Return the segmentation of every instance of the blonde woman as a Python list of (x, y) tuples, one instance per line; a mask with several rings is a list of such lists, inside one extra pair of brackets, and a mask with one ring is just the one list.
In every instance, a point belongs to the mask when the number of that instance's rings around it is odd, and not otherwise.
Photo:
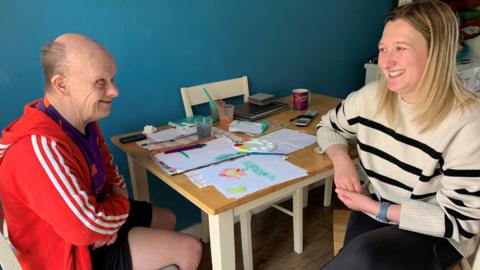
[[(458, 41), (458, 23), (454, 14), (445, 3), (438, 1), (420, 1), (397, 7), (387, 17), (382, 37), (379, 43), (379, 65), (383, 74), (380, 81), (369, 84), (358, 91), (351, 93), (340, 105), (323, 116), (317, 127), (317, 136), (320, 149), (326, 152), (333, 163), (336, 192), (340, 200), (353, 210), (348, 225), (343, 249), (323, 269), (346, 269), (448, 269), (462, 257), (471, 255), (478, 244), (480, 228), (480, 104), (477, 97), (464, 88), (456, 72), (456, 53)], [(360, 177), (347, 153), (347, 139), (356, 139), (360, 160)]]

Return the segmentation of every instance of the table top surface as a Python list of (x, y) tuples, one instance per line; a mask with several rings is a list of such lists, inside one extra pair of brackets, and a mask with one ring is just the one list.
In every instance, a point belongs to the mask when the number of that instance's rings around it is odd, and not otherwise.
[[(161, 168), (152, 161), (148, 154), (148, 151), (143, 149), (135, 143), (120, 144), (119, 138), (129, 134), (123, 134), (111, 138), (112, 142), (123, 151), (132, 157), (137, 162), (204, 211), (209, 214), (217, 214), (231, 209), (281, 189), (297, 183), (307, 178), (324, 172), (332, 168), (331, 160), (324, 154), (318, 154), (314, 152), (315, 144), (294, 152), (288, 155), (288, 161), (308, 171), (308, 176), (291, 180), (277, 185), (271, 186), (254, 193), (238, 199), (227, 199), (218, 191), (212, 186), (204, 188), (197, 187), (185, 174), (181, 174), (170, 176), (164, 172)], [(332, 97), (315, 94), (311, 94), (309, 110), (316, 110), (318, 114), (307, 127), (298, 127), (290, 119), (302, 113), (290, 109), (268, 117), (274, 124), (273, 128), (268, 128), (265, 134), (272, 132), (281, 128), (288, 128), (297, 130), (314, 135), (316, 134), (316, 125), (319, 121), (321, 116), (334, 107), (340, 102), (340, 99)], [(279, 100), (283, 102), (291, 103), (291, 97), (286, 97)], [(276, 128), (274, 123), (285, 123), (289, 125)], [(356, 155), (353, 148), (351, 155)], [(226, 128), (221, 126), (216, 126), (224, 129)]]

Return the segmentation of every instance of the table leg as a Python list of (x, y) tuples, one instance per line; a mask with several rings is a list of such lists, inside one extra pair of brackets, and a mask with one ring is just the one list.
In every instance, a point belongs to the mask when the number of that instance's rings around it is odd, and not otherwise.
[(243, 265), (245, 270), (253, 270), (252, 246), (251, 227), (251, 219), (252, 215), (250, 211), (246, 211), (240, 215), (241, 237), (242, 247), (243, 261)]
[(201, 224), (202, 228), (201, 237), (203, 243), (208, 243), (209, 241), (209, 227), (208, 214), (200, 210), (201, 212)]
[(303, 188), (301, 188), (296, 190), (293, 194), (293, 219), (294, 251), (299, 254), (303, 252)]
[(234, 231), (234, 223), (233, 210), (229, 210), (222, 213), (215, 215), (209, 215), (210, 244), (211, 246), (211, 257), (213, 270), (235, 269), (235, 254)]
[(324, 201), (323, 203), (324, 207), (328, 207), (331, 205), (331, 201), (333, 182), (333, 176), (328, 176), (330, 177), (325, 178), (324, 187)]
[(303, 208), (307, 207), (308, 205), (308, 198), (309, 188), (310, 186), (309, 185), (304, 187), (302, 193), (303, 191)]
[(148, 182), (147, 174), (147, 170), (143, 167), (138, 164), (136, 160), (129, 155), (127, 155), (131, 182), (132, 185), (133, 197), (136, 200), (140, 200), (149, 202), (150, 200)]

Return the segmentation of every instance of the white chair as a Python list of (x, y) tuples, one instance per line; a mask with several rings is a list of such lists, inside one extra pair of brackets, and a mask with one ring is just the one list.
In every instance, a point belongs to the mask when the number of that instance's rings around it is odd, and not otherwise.
[[(1, 269), (6, 270), (22, 270), (20, 264), (15, 255), (14, 251), (11, 246), (8, 240), (7, 241), (8, 236), (7, 227), (3, 217), (3, 213), (0, 208), (0, 225), (0, 233), (0, 263)], [(178, 267), (174, 265), (171, 265), (161, 269), (162, 270), (178, 270)]]
[(243, 76), (238, 78), (194, 86), (181, 88), (181, 94), (184, 106), (186, 117), (190, 117), (193, 116), (192, 106), (193, 106), (209, 102), (208, 98), (205, 94), (203, 88), (206, 88), (213, 99), (224, 99), (238, 96), (243, 95), (244, 102), (248, 101), (249, 92), (248, 81), (247, 76)]
[[(248, 80), (247, 76), (242, 76), (242, 77), (221, 81), (188, 87), (181, 87), (181, 93), (186, 115), (188, 117), (193, 116), (192, 106), (206, 103), (210, 101), (202, 89), (206, 88), (213, 99), (224, 99), (243, 95), (243, 101), (247, 103), (249, 94)], [(245, 269), (253, 269), (251, 234), (251, 217), (252, 213), (248, 212), (240, 215), (242, 246), (243, 260)], [(202, 239), (205, 243), (209, 241), (208, 228), (208, 216), (202, 212), (202, 227), (203, 225)], [(272, 205), (277, 209), (292, 216), (296, 213), (281, 207), (277, 205)]]
[(462, 258), (460, 264), (462, 268), (462, 270), (479, 270), (480, 268), (480, 243), (477, 247), (477, 249), (474, 253), (473, 255), (472, 255), (468, 258)]
[(0, 209), (0, 227), (1, 231), (0, 238), (0, 265), (2, 269), (9, 270), (20, 270), (22, 269), (15, 255), (14, 251), (10, 245), (7, 239), (8, 237), (8, 233), (6, 228), (6, 224), (4, 221), (3, 212), (1, 208)]

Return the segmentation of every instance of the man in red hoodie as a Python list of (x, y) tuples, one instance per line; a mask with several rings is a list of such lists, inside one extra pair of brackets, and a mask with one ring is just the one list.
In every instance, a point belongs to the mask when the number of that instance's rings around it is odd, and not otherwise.
[(22, 116), (4, 129), (0, 142), (0, 196), (8, 228), (9, 239), (16, 251), (16, 255), (24, 269), (155, 269), (174, 264), (181, 269), (197, 269), (201, 256), (201, 245), (197, 239), (174, 231), (176, 217), (169, 209), (154, 207), (145, 202), (129, 201), (123, 177), (119, 175), (96, 121), (109, 115), (112, 101), (119, 93), (113, 81), (117, 66), (111, 55), (101, 46), (87, 37), (77, 34), (64, 34), (42, 47), (41, 62), (45, 76), (44, 97), (27, 104)]

